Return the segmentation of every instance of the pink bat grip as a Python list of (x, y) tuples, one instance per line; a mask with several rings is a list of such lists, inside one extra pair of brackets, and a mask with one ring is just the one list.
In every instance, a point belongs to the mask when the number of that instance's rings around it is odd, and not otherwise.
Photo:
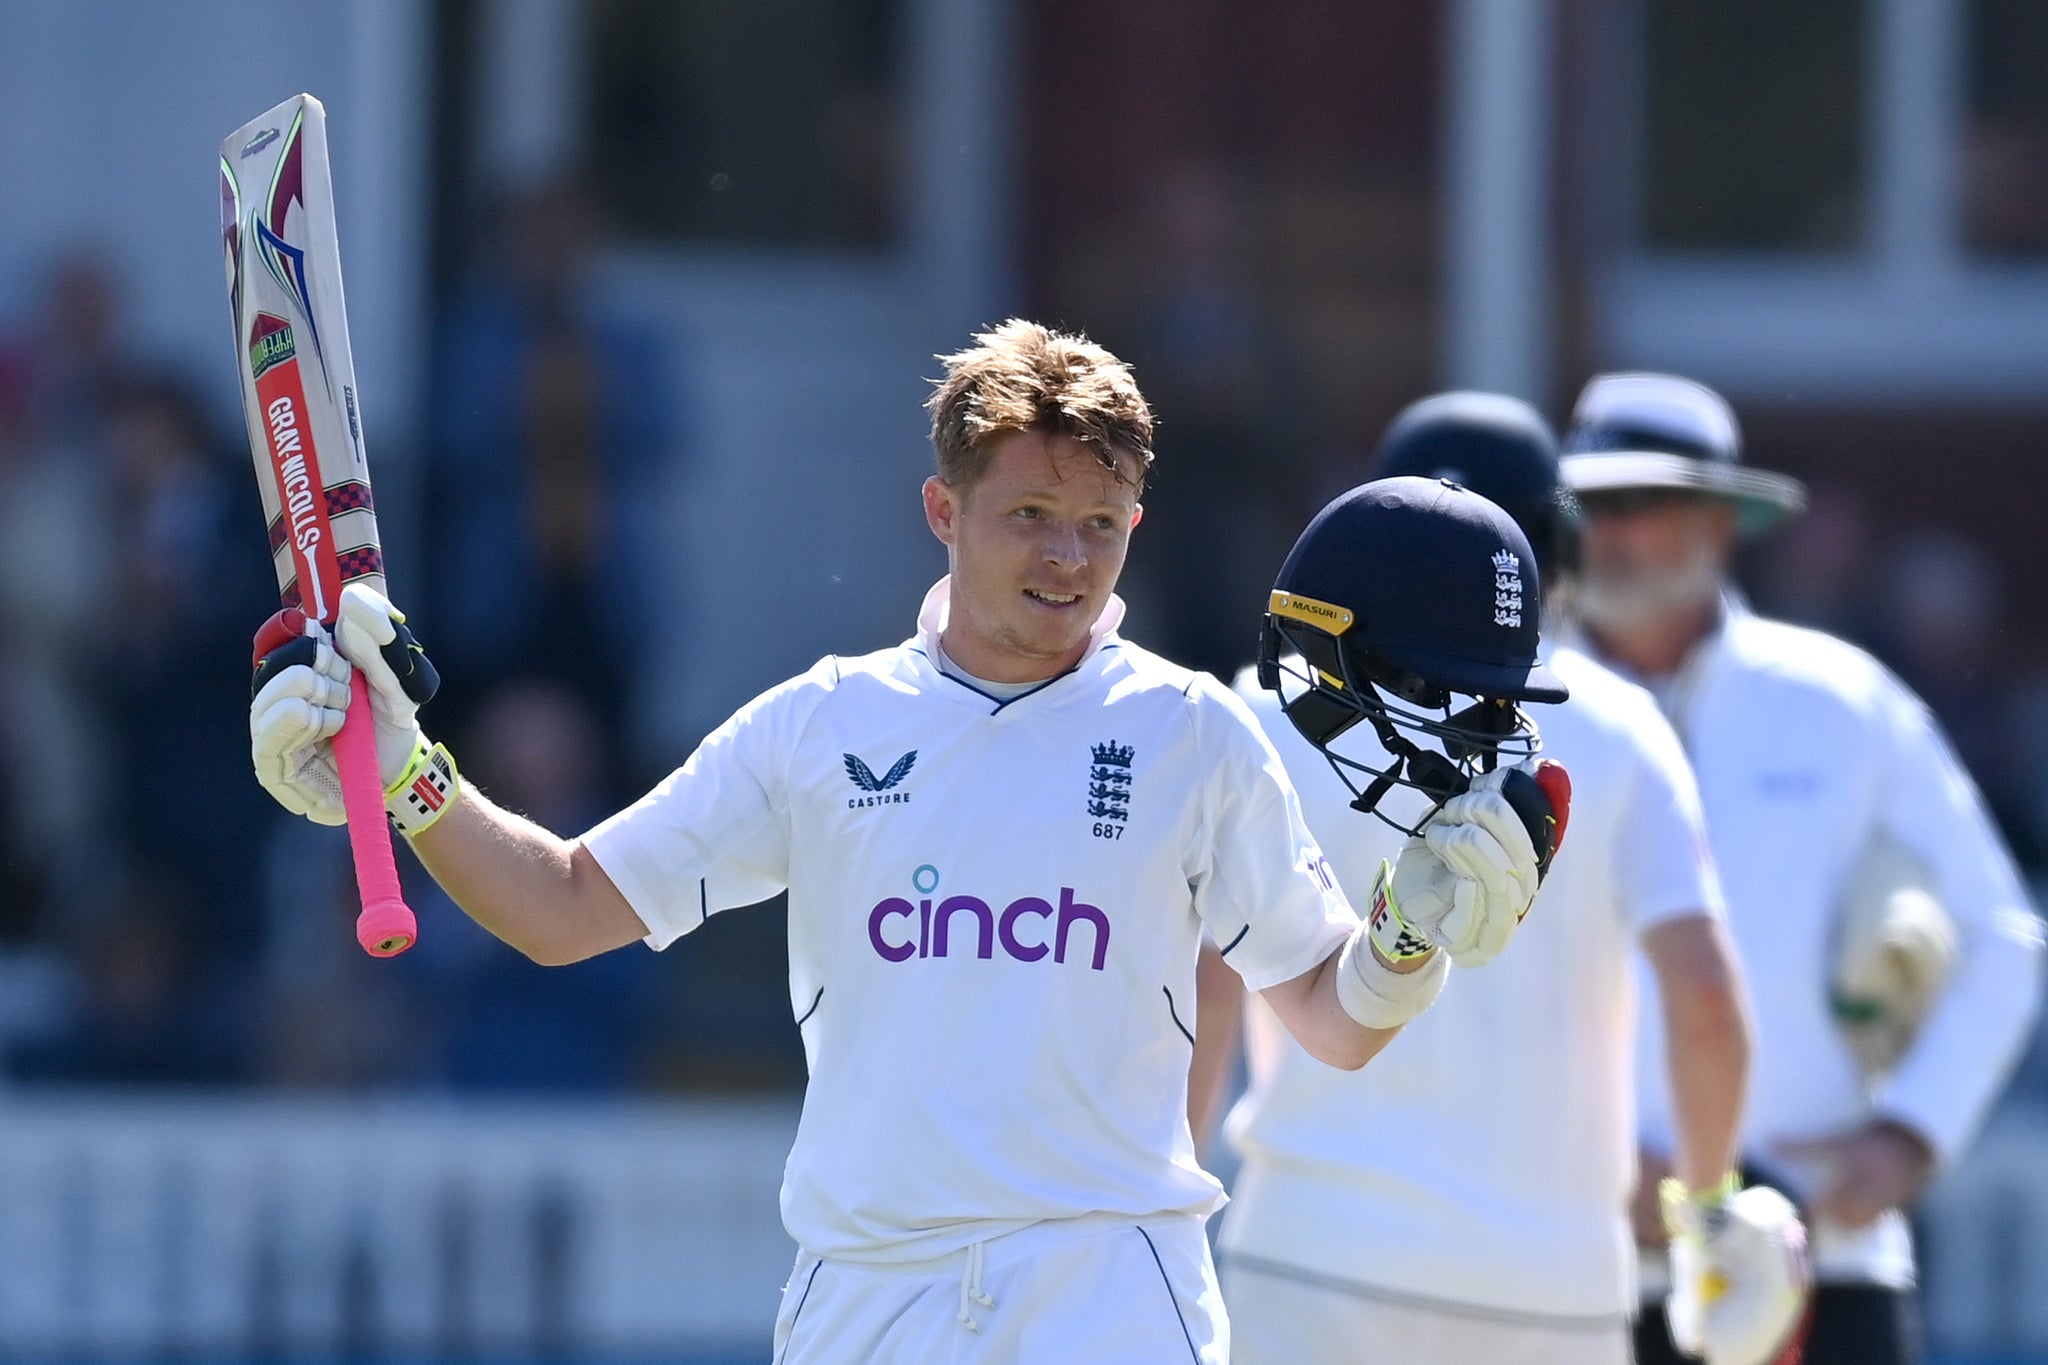
[(406, 951), (416, 939), (416, 917), (402, 899), (376, 755), (374, 727), (365, 685), (359, 674), (351, 680), (351, 694), (346, 719), (333, 741), (338, 765), (348, 831), (362, 907), (356, 926), (357, 939), (365, 951), (375, 957), (390, 957)]

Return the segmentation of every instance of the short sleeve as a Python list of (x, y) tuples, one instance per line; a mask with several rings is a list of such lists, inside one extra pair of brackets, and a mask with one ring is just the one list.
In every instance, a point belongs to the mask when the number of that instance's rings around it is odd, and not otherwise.
[(1205, 774), (1202, 824), (1190, 869), (1190, 885), (1206, 931), (1251, 990), (1261, 990), (1298, 976), (1323, 962), (1355, 930), (1358, 921), (1303, 817), (1299, 801), (1280, 758), (1243, 701), (1204, 676), (1192, 691), (1197, 743)]
[(1617, 897), (1626, 921), (1638, 934), (1669, 918), (1704, 912), (1720, 917), (1725, 914), (1723, 897), (1711, 853), (1697, 781), (1672, 726), (1648, 704), (1629, 726), (1635, 769), (1630, 798), (1624, 802), (1615, 844)]
[(581, 840), (648, 928), (647, 943), (658, 951), (699, 926), (717, 911), (755, 903), (786, 889), (788, 872), (787, 765), (796, 737), (825, 691), (815, 674), (806, 674), (756, 698), (705, 739), (685, 763), (640, 800), (587, 832)]

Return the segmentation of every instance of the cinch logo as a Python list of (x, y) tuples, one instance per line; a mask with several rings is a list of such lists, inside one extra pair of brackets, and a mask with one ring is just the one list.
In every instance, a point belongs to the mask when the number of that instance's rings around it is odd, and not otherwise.
[(874, 905), (868, 917), (868, 935), (876, 953), (889, 962), (948, 957), (956, 946), (964, 953), (965, 945), (955, 943), (952, 936), (964, 915), (974, 937), (975, 957), (990, 960), (998, 943), (1009, 957), (1027, 963), (1050, 957), (1058, 964), (1066, 961), (1074, 928), (1085, 924), (1093, 930), (1091, 970), (1103, 971), (1110, 937), (1110, 924), (1102, 909), (1077, 900), (1073, 888), (1061, 887), (1057, 906), (1042, 897), (1023, 897), (1012, 901), (999, 912), (978, 896), (959, 894), (936, 900), (925, 896), (915, 902), (895, 896)]

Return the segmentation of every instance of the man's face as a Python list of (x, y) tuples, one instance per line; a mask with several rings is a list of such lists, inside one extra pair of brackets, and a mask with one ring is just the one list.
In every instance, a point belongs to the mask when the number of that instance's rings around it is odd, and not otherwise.
[(1734, 536), (1734, 510), (1722, 500), (1682, 491), (1649, 490), (1638, 492), (1581, 495), (1584, 509), (1580, 574), (1575, 600), (1579, 613), (1595, 628), (1624, 629), (1653, 627), (1711, 601), (1718, 592)]
[(1122, 479), (1105, 467), (1089, 448), (1067, 437), (1016, 431), (994, 445), (984, 475), (961, 487), (935, 476), (925, 482), (924, 497), (929, 525), (948, 550), (952, 582), (950, 620), (941, 643), (955, 663), (975, 676), (998, 682), (1038, 681), (1056, 676), (1076, 664), (1120, 574), (1131, 533), (1142, 513), (1136, 499), (1137, 460), (1119, 454)]

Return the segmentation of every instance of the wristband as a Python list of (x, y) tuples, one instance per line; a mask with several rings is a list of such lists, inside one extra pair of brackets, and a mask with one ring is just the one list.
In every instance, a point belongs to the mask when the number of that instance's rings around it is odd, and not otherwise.
[(1374, 939), (1371, 930), (1362, 924), (1343, 945), (1337, 965), (1336, 989), (1339, 1003), (1347, 1015), (1364, 1028), (1384, 1030), (1400, 1027), (1429, 1007), (1436, 999), (1448, 977), (1449, 961), (1444, 954), (1414, 972), (1400, 973), (1379, 961), (1373, 950)]
[(1731, 1169), (1724, 1174), (1722, 1178), (1713, 1185), (1703, 1189), (1687, 1191), (1687, 1197), (1693, 1204), (1703, 1207), (1712, 1207), (1726, 1202), (1742, 1189), (1738, 1171)]
[(1659, 1201), (1668, 1237), (1675, 1239), (1684, 1236), (1700, 1236), (1712, 1231), (1722, 1218), (1741, 1186), (1738, 1172), (1731, 1170), (1713, 1185), (1702, 1190), (1690, 1190), (1677, 1176), (1667, 1176), (1659, 1184)]
[(436, 823), (452, 805), (460, 790), (460, 775), (452, 756), (443, 743), (429, 746), (424, 734), (417, 734), (413, 754), (402, 774), (385, 792), (387, 817), (394, 831), (410, 839)]

